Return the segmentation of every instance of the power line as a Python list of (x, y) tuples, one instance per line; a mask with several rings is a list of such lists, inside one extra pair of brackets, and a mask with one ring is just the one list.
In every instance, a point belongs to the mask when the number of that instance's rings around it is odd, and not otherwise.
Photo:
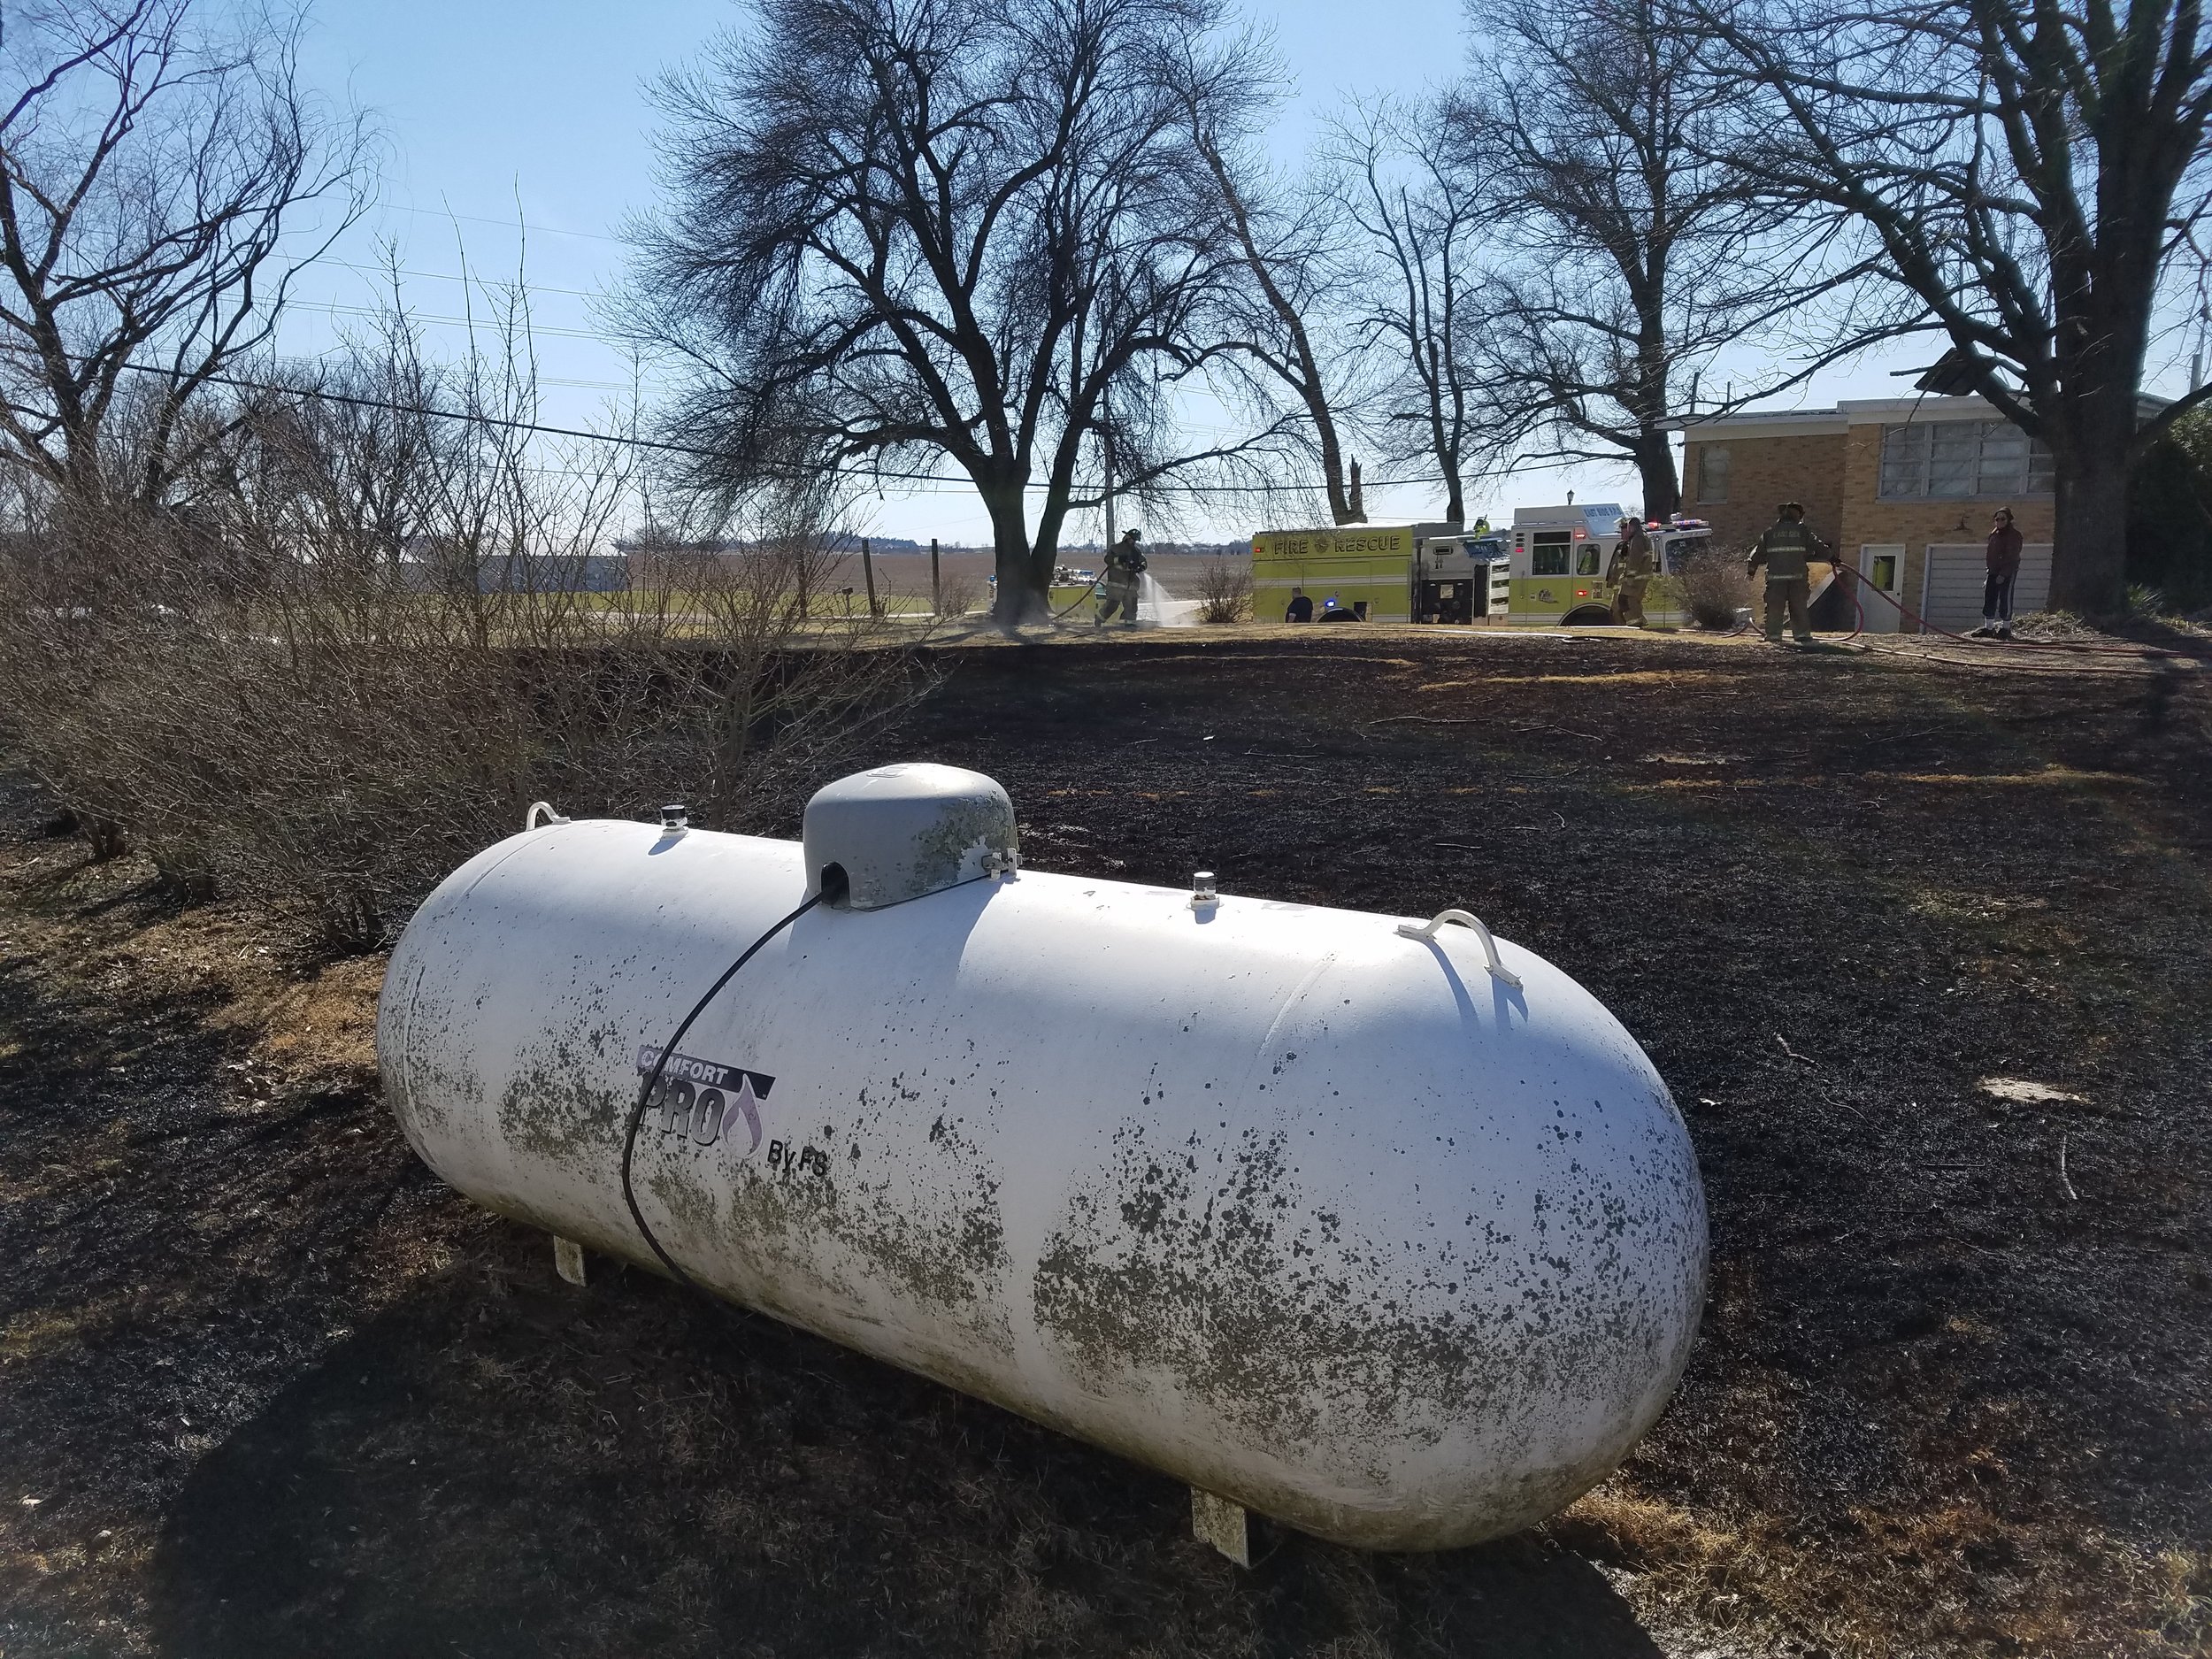
[[(287, 303), (291, 309), (324, 311), (337, 315), (374, 319), (393, 318), (433, 325), (489, 330), (497, 326), (492, 319), (452, 317), (351, 305), (334, 301), (303, 300), (288, 298)], [(606, 343), (604, 336), (594, 331), (533, 323), (526, 332), (553, 337), (575, 338)]]
[[(470, 421), (512, 431), (570, 437), (710, 459), (729, 459), (727, 450), (496, 417), (488, 414), (394, 403), (315, 388), (251, 381), (227, 376), (210, 374), (196, 377), (203, 382), (285, 396), (311, 397), (356, 407), (432, 418)], [(1273, 493), (1319, 494), (1317, 486), (1302, 484), (1230, 484), (1210, 485), (1169, 482), (1157, 487), (1174, 493), (1240, 495)], [(863, 480), (932, 485), (959, 491), (972, 486), (941, 475), (872, 470), (856, 475)], [(1367, 480), (1367, 487), (1379, 488), (1442, 483), (1441, 476)], [(137, 365), (125, 365), (134, 372), (173, 378), (166, 370)], [(1028, 491), (1046, 491), (1049, 485), (1031, 482), (1024, 487)]]
[[(726, 452), (701, 447), (526, 421), (485, 414), (366, 398), (323, 389), (250, 381), (235, 377), (211, 374), (198, 377), (203, 382), (283, 396), (303, 396), (371, 410), (472, 422), (513, 431), (565, 436), (707, 458), (726, 458)], [(944, 484), (958, 482), (933, 475), (875, 472), (868, 476), (891, 480)], [(166, 377), (170, 372), (145, 365), (125, 365), (134, 372)]]
[(595, 299), (604, 296), (593, 291), (549, 286), (512, 278), (491, 278), (423, 271), (403, 267), (376, 266), (326, 257), (315, 264), (331, 265), (375, 276), (396, 275), (472, 285), (490, 288), (517, 288), (534, 294), (548, 294)]
[(426, 217), (488, 224), (533, 234), (556, 234), (601, 241), (626, 246), (622, 238), (594, 233), (533, 225), (518, 219), (500, 219), (389, 204), (383, 204), (388, 210), (407, 212)]

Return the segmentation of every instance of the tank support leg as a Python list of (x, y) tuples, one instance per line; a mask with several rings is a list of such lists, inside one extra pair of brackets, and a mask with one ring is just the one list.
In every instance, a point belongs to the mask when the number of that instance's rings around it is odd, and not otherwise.
[(1240, 1504), (1193, 1486), (1192, 1503), (1194, 1537), (1210, 1545), (1239, 1566), (1250, 1567), (1248, 1536), (1247, 1512)]
[(560, 1279), (571, 1285), (580, 1287), (586, 1285), (585, 1253), (580, 1244), (557, 1235), (553, 1239), (556, 1270)]

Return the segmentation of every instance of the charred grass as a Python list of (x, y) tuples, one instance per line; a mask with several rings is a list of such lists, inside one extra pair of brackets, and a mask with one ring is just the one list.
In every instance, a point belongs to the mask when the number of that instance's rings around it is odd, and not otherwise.
[(1692, 1123), (1712, 1204), (1715, 1271), (1699, 1348), (1674, 1406), (1618, 1475), (1547, 1527), (1498, 1545), (1425, 1559), (1361, 1557), (1260, 1525), (1248, 1574), (1191, 1541), (1185, 1492), (1161, 1478), (786, 1329), (595, 1260), (588, 1290), (560, 1286), (543, 1240), (472, 1210), (422, 1171), (375, 1101), (368, 1040), (378, 961), (296, 956), (284, 918), (221, 905), (180, 911), (132, 859), (89, 865), (24, 788), (5, 795), (0, 924), (0, 1653), (1307, 1655), (2178, 1654), (2212, 1649), (2212, 1269), (2207, 1240), (2212, 1006), (2212, 705), (2199, 669), (2118, 662), (1999, 674), (1889, 657), (1772, 655), (1689, 642), (1302, 637), (948, 653), (945, 681), (881, 752), (980, 766), (1013, 791), (1035, 865), (1168, 882), (1211, 867), (1225, 890), (1420, 914), (1461, 903), (1589, 984), (1646, 1044)]

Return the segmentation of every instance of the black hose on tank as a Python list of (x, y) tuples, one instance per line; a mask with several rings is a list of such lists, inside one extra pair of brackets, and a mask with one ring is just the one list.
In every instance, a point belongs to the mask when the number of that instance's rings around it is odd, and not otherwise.
[(621, 1188), (626, 1206), (641, 1236), (675, 1279), (695, 1290), (703, 1290), (671, 1256), (648, 1223), (634, 1195), (632, 1171), (635, 1143), (644, 1117), (666, 1066), (691, 1026), (729, 981), (770, 941), (818, 903), (841, 896), (846, 887), (841, 880), (833, 884), (826, 870), (823, 887), (772, 926), (745, 949), (700, 997), (668, 1040), (642, 1082), (626, 1128), (620, 1166)]

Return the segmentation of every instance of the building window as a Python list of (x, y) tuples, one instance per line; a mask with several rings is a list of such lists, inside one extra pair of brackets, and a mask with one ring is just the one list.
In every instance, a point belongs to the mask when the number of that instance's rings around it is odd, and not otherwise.
[(1700, 447), (1696, 472), (1697, 499), (1701, 503), (1726, 503), (1728, 498), (1728, 484), (1730, 453), (1726, 447), (1708, 444)]
[(2005, 420), (1991, 421), (1937, 421), (1887, 426), (1884, 428), (1878, 492), (1886, 499), (2002, 497), (2051, 494), (2054, 467), (2048, 449)]

